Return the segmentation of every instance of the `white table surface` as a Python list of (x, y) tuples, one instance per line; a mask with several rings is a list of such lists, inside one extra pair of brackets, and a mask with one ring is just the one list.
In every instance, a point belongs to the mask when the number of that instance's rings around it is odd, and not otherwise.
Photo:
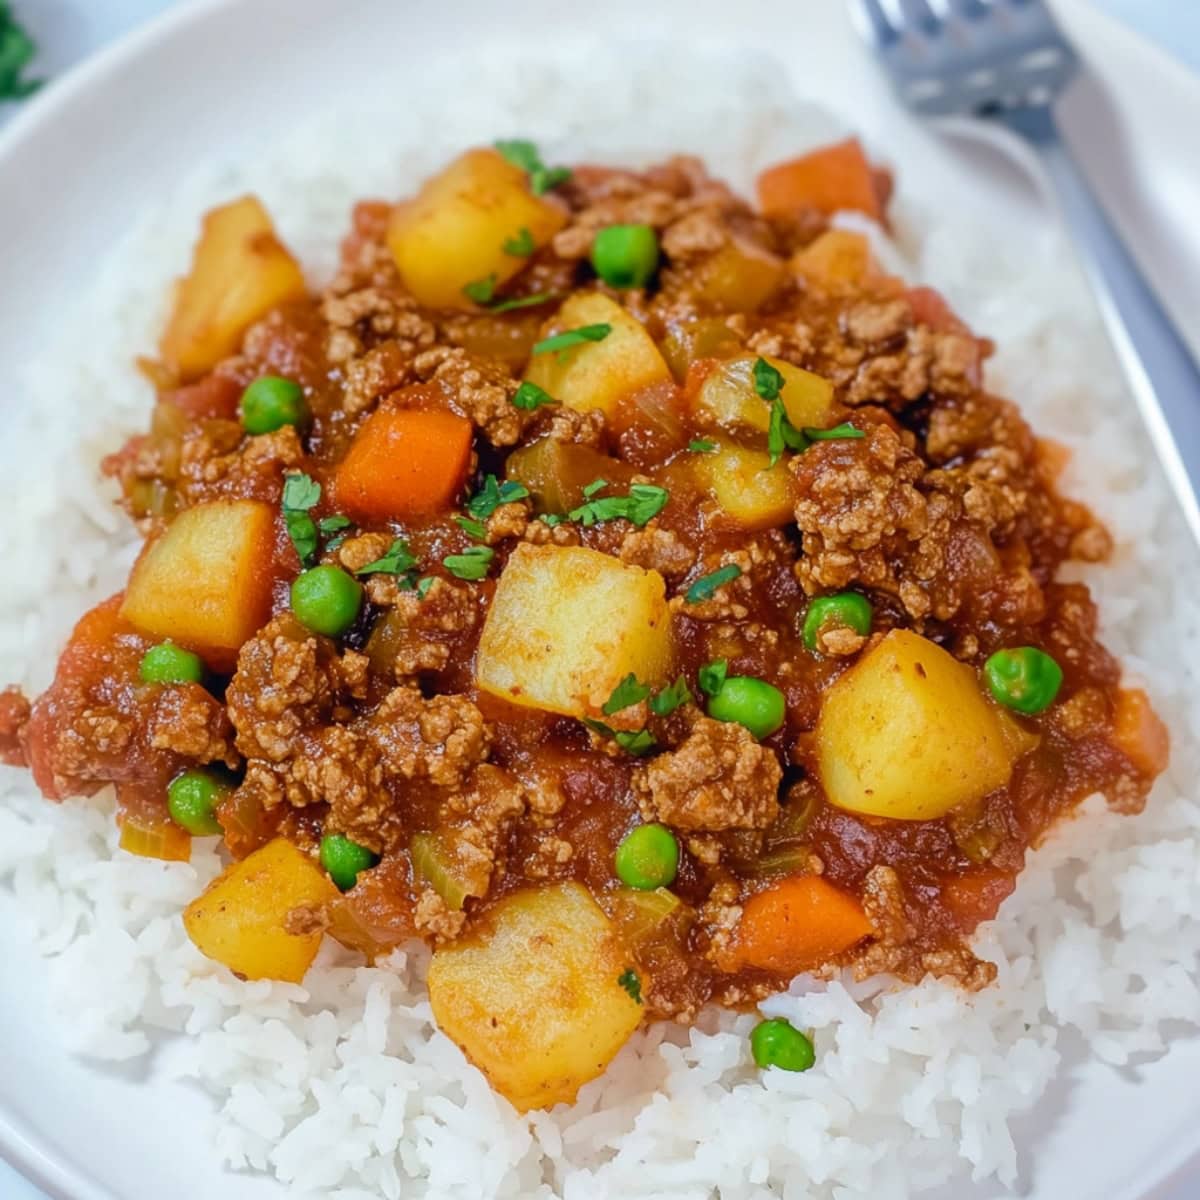
[[(178, 0), (15, 0), (12, 8), (39, 45), (39, 54), (33, 65), (33, 73), (51, 78), (141, 23), (172, 6)], [(1097, 6), (1159, 44), (1200, 74), (1200, 0), (1091, 0)], [(45, 1200), (49, 1199), (0, 1160), (0, 1200)], [(0, 125), (14, 107), (0, 103)], [(1171, 1197), (1164, 1195), (1155, 1200), (1196, 1200), (1181, 1193)]]

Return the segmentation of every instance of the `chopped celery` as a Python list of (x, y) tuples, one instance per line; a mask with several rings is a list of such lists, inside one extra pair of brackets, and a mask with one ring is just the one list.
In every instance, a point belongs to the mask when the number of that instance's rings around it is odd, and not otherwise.
[(435, 833), (417, 833), (412, 838), (410, 850), (414, 873), (431, 886), (450, 908), (456, 911), (462, 910), (467, 897), (473, 894), (469, 880), (464, 878), (460, 867), (453, 854)]
[(627, 942), (633, 944), (648, 940), (660, 931), (669, 920), (681, 913), (684, 907), (683, 902), (669, 889), (663, 887), (645, 891), (622, 887), (612, 895), (612, 915), (624, 935)]

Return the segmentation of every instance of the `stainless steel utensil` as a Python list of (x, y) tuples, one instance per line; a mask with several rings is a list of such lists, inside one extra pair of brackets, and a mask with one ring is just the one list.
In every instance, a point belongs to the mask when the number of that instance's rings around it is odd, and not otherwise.
[(856, 24), (882, 62), (901, 101), (926, 117), (971, 117), (1000, 121), (1032, 144), (1056, 190), (1065, 222), (1073, 235), (1148, 430), (1196, 540), (1200, 540), (1200, 368), (1097, 201), (1060, 136), (1054, 116), (1054, 102), (1085, 67), (1042, 0), (850, 0)]

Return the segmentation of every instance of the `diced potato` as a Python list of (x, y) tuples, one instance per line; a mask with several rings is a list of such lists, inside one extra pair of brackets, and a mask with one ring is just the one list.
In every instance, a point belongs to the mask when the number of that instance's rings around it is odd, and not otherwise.
[(522, 545), (510, 557), (499, 580), (483, 629), (477, 657), (477, 682), (482, 689), (515, 704), (576, 716), (597, 713), (622, 678), (632, 672), (644, 683), (657, 684), (665, 681), (673, 652), (663, 576), (588, 548)]
[(535, 248), (545, 245), (566, 223), (567, 211), (555, 202), (532, 195), (526, 173), (492, 149), (473, 149), (461, 155), (437, 175), (428, 180), (412, 200), (397, 205), (389, 223), (387, 243), (405, 285), (420, 303), (433, 307), (472, 310), (475, 306), (462, 290), (468, 285), (494, 276), (497, 286), (513, 277), (528, 263), (528, 257), (506, 253), (504, 245), (527, 229)]
[(273, 979), (300, 984), (319, 949), (322, 933), (289, 934), (286, 925), (289, 914), (300, 906), (314, 907), (333, 901), (338, 895), (337, 889), (321, 869), (289, 840), (279, 837), (228, 868), (184, 910), (183, 921), (189, 937), (204, 954), (246, 979)]
[(632, 964), (611, 923), (582, 884), (568, 882), (517, 892), (494, 906), (487, 926), (468, 938), (435, 951), (428, 975), (430, 999), (437, 1024), (485, 1074), (491, 1084), (521, 1112), (574, 1101), (580, 1086), (599, 1075), (640, 1024), (643, 1009), (617, 980)]
[(684, 383), (691, 365), (704, 359), (722, 359), (734, 356), (741, 350), (741, 340), (721, 318), (708, 317), (685, 320), (671, 326), (660, 344), (660, 349), (677, 382)]
[(834, 683), (824, 697), (817, 728), (818, 759), (822, 785), (831, 803), (857, 813), (906, 820), (936, 819), (957, 806), (978, 799), (1009, 781), (1014, 761), (1031, 745), (1016, 721), (1007, 720), (983, 694), (976, 672), (927, 639), (907, 630), (892, 630)]
[(695, 466), (696, 473), (731, 523), (746, 529), (763, 529), (783, 525), (793, 520), (796, 496), (795, 481), (783, 460), (771, 467), (768, 453), (744, 448), (730, 442), (719, 442), (717, 451), (698, 456)]
[(733, 311), (755, 312), (778, 290), (786, 274), (785, 265), (777, 256), (747, 240), (736, 237), (698, 266), (696, 272), (696, 285), (700, 298), (715, 306)]
[[(758, 355), (741, 355), (723, 363), (710, 373), (691, 398), (693, 415), (702, 423), (729, 431), (751, 430), (766, 434), (769, 428), (770, 406), (756, 391), (753, 371)], [(789, 420), (796, 427), (825, 425), (832, 407), (834, 392), (833, 384), (825, 378), (779, 359), (766, 357), (766, 361), (782, 374), (784, 382), (780, 395)]]
[(257, 197), (246, 196), (206, 213), (189, 273), (178, 286), (173, 312), (160, 341), (160, 352), (165, 362), (185, 381), (204, 374), (224, 358), (238, 351), (245, 329), (281, 304), (305, 296), (305, 282), (298, 263), (276, 236), (271, 220)]
[(589, 325), (608, 324), (612, 330), (599, 342), (588, 342), (561, 352), (543, 352), (532, 357), (525, 377), (568, 407), (581, 411), (599, 410), (611, 417), (620, 399), (637, 389), (672, 378), (667, 364), (646, 329), (620, 305), (600, 292), (572, 294), (543, 332), (543, 337)]
[(270, 505), (248, 500), (219, 500), (184, 510), (157, 540), (150, 542), (133, 568), (120, 614), (144, 634), (171, 639), (203, 655), (215, 667), (231, 662), (240, 646), (262, 626), (270, 615), (272, 599), (275, 515)]
[(791, 258), (791, 267), (807, 279), (827, 288), (835, 288), (860, 284), (873, 271), (869, 240), (863, 234), (847, 230), (833, 229), (823, 233)]

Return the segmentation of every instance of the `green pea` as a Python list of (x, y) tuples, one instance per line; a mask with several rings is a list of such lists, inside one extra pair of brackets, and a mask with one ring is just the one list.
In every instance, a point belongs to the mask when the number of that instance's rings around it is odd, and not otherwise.
[(337, 887), (344, 892), (354, 887), (359, 873), (376, 865), (380, 858), (370, 850), (341, 834), (332, 834), (322, 837), (319, 852), (320, 862)]
[(811, 1040), (782, 1017), (761, 1021), (750, 1034), (751, 1050), (755, 1063), (761, 1068), (776, 1067), (786, 1071), (802, 1072), (811, 1068), (815, 1062), (815, 1052)]
[(757, 738), (762, 739), (777, 731), (784, 723), (786, 704), (783, 692), (761, 679), (745, 676), (728, 676), (717, 691), (709, 700), (707, 707), (708, 715), (717, 720), (741, 724)]
[(240, 403), (241, 423), (248, 434), (257, 435), (269, 433), (288, 425), (298, 425), (307, 420), (308, 412), (302, 388), (291, 380), (273, 376), (265, 376), (253, 381), (244, 391)]
[(866, 597), (854, 592), (844, 592), (815, 598), (811, 601), (803, 624), (802, 637), (805, 646), (811, 651), (818, 651), (818, 636), (823, 628), (828, 625), (845, 627), (864, 637), (871, 632), (873, 609)]
[(637, 890), (650, 890), (671, 885), (676, 877), (679, 860), (679, 847), (677, 839), (668, 829), (659, 824), (645, 824), (635, 828), (622, 840), (615, 853), (615, 867), (618, 878), (626, 885)]
[(599, 277), (611, 287), (622, 289), (646, 286), (657, 268), (659, 254), (658, 239), (652, 227), (642, 224), (620, 224), (606, 227), (596, 234), (591, 248), (591, 261)]
[(216, 817), (216, 807), (234, 788), (233, 781), (223, 774), (211, 769), (196, 768), (184, 772), (171, 781), (167, 789), (168, 811), (173, 821), (194, 836), (208, 836), (221, 834), (222, 828)]
[(1055, 700), (1063, 680), (1063, 670), (1053, 658), (1037, 648), (1027, 646), (996, 651), (984, 663), (984, 674), (993, 697), (1002, 704), (1022, 713), (1032, 715), (1042, 712)]
[(319, 565), (303, 572), (293, 581), (290, 594), (292, 610), (299, 621), (312, 631), (336, 638), (349, 629), (358, 616), (363, 594), (363, 587), (343, 569), (331, 565)]
[(149, 648), (142, 657), (139, 669), (140, 678), (147, 683), (169, 684), (176, 683), (201, 683), (204, 675), (204, 665), (199, 656), (167, 641)]

